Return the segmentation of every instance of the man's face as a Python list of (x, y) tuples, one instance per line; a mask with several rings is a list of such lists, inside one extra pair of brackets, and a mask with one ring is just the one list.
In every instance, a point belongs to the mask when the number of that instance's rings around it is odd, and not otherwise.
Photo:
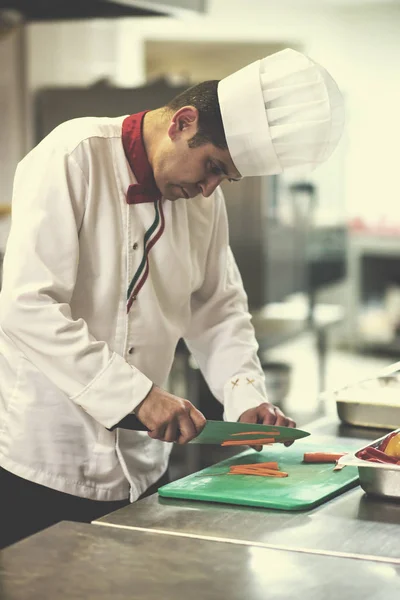
[(223, 150), (209, 143), (193, 148), (189, 148), (188, 141), (197, 133), (198, 119), (198, 114), (196, 109), (192, 107), (186, 107), (178, 111), (171, 119), (168, 131), (156, 154), (153, 166), (156, 183), (165, 198), (172, 200), (180, 198), (192, 198), (200, 194), (206, 197), (210, 196), (218, 185), (224, 180), (238, 180), (242, 178), (233, 163), (228, 150)]

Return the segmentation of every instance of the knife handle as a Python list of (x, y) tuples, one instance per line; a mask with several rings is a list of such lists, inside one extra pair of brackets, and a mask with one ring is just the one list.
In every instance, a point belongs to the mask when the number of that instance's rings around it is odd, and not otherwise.
[(149, 431), (149, 429), (139, 420), (135, 414), (129, 414), (120, 421), (110, 428), (109, 427), (109, 431), (113, 431), (117, 428), (121, 428), (126, 429), (138, 431)]

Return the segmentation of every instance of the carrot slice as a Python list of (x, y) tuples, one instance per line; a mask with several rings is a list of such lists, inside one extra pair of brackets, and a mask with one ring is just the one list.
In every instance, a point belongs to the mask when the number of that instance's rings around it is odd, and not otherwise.
[(347, 453), (319, 452), (307, 452), (309, 453), (304, 453), (303, 462), (308, 463), (334, 463), (339, 459)]
[(240, 440), (226, 440), (220, 444), (222, 445), (220, 446), (226, 446), (247, 445), (261, 445), (265, 444), (274, 443), (276, 439), (272, 438), (262, 438), (258, 439), (254, 439), (248, 440), (250, 439)]
[(269, 435), (276, 436), (280, 434), (280, 432), (278, 431), (272, 431), (268, 432), (262, 431), (245, 431), (247, 432), (232, 433), (231, 436), (237, 436), (256, 435)]
[(275, 471), (279, 471), (279, 469), (275, 468), (266, 467), (258, 468), (250, 466), (234, 466), (229, 470), (233, 471), (244, 470), (242, 469), (249, 470), (259, 472), (274, 470)]
[(280, 478), (287, 477), (288, 475), (288, 473), (287, 472), (271, 470), (264, 470), (266, 471), (262, 471), (261, 474), (268, 474), (268, 476), (272, 476)]
[(241, 475), (248, 474), (250, 475), (255, 474), (255, 475), (260, 474), (260, 472), (252, 469), (236, 469), (234, 470), (230, 470), (229, 473), (232, 474), (237, 474)]
[(232, 470), (241, 469), (247, 469), (260, 471), (267, 470), (272, 470), (279, 471), (279, 467), (278, 467), (277, 463), (258, 463), (254, 464), (241, 464), (231, 465), (230, 469)]
[(288, 473), (280, 471), (263, 469), (265, 470), (258, 470), (260, 471), (249, 469), (243, 469), (231, 471), (227, 474), (236, 475), (243, 475), (266, 476), (277, 477), (279, 478), (288, 476)]
[(270, 476), (285, 477), (289, 475), (280, 471), (277, 461), (271, 461), (267, 462), (231, 465), (228, 472), (200, 473), (196, 476), (200, 477), (217, 476), (233, 474), (240, 475), (249, 475)]
[(277, 462), (275, 461), (269, 461), (271, 462), (257, 463), (257, 465), (272, 469), (279, 470), (279, 467)]
[(277, 470), (279, 469), (278, 464), (277, 462), (273, 461), (269, 462), (265, 462), (255, 463), (246, 464), (234, 465), (230, 468), (245, 467), (267, 468)]
[(233, 468), (229, 470), (231, 471), (229, 472), (236, 473), (249, 472), (257, 474), (260, 473), (271, 471), (277, 472), (277, 470), (271, 469), (264, 469), (244, 468)]

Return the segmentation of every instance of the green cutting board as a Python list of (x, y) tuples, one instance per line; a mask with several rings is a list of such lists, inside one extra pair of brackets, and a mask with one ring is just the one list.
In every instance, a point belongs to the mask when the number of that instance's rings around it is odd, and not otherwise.
[[(277, 444), (259, 453), (253, 450), (249, 450), (205, 469), (159, 488), (158, 492), (160, 496), (164, 497), (253, 506), (286, 510), (300, 510), (312, 508), (356, 485), (358, 481), (358, 468), (347, 466), (339, 471), (333, 471), (334, 464), (306, 464), (302, 462), (304, 452), (322, 451), (343, 452), (351, 452), (359, 448), (360, 442), (332, 440), (332, 438), (318, 438), (314, 437), (298, 441), (288, 448)], [(230, 466), (239, 464), (277, 460), (280, 470), (289, 473), (287, 478), (272, 478), (248, 475), (225, 475), (229, 470)]]

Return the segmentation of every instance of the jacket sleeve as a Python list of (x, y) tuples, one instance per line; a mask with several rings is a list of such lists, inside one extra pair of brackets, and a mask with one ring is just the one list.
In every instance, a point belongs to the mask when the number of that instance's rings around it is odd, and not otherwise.
[(258, 347), (248, 308), (247, 297), (244, 290), (240, 274), (228, 242), (228, 224), (224, 199), (221, 190), (217, 188), (215, 199), (215, 207), (214, 220), (204, 280), (201, 288), (193, 294), (191, 324), (185, 336), (185, 341), (198, 364), (214, 396), (224, 404), (224, 419), (235, 422), (244, 411), (267, 401), (264, 376), (257, 353)]
[(12, 223), (5, 256), (2, 292), (0, 296), (0, 325), (4, 333), (28, 360), (72, 400), (105, 427), (113, 426), (134, 409), (145, 398), (153, 383), (143, 374), (125, 361), (123, 357), (113, 352), (105, 342), (93, 338), (84, 319), (72, 319), (70, 303), (75, 284), (79, 259), (79, 228), (83, 218), (87, 193), (87, 183), (74, 155), (50, 144), (47, 138), (18, 165), (15, 178), (12, 206)]

